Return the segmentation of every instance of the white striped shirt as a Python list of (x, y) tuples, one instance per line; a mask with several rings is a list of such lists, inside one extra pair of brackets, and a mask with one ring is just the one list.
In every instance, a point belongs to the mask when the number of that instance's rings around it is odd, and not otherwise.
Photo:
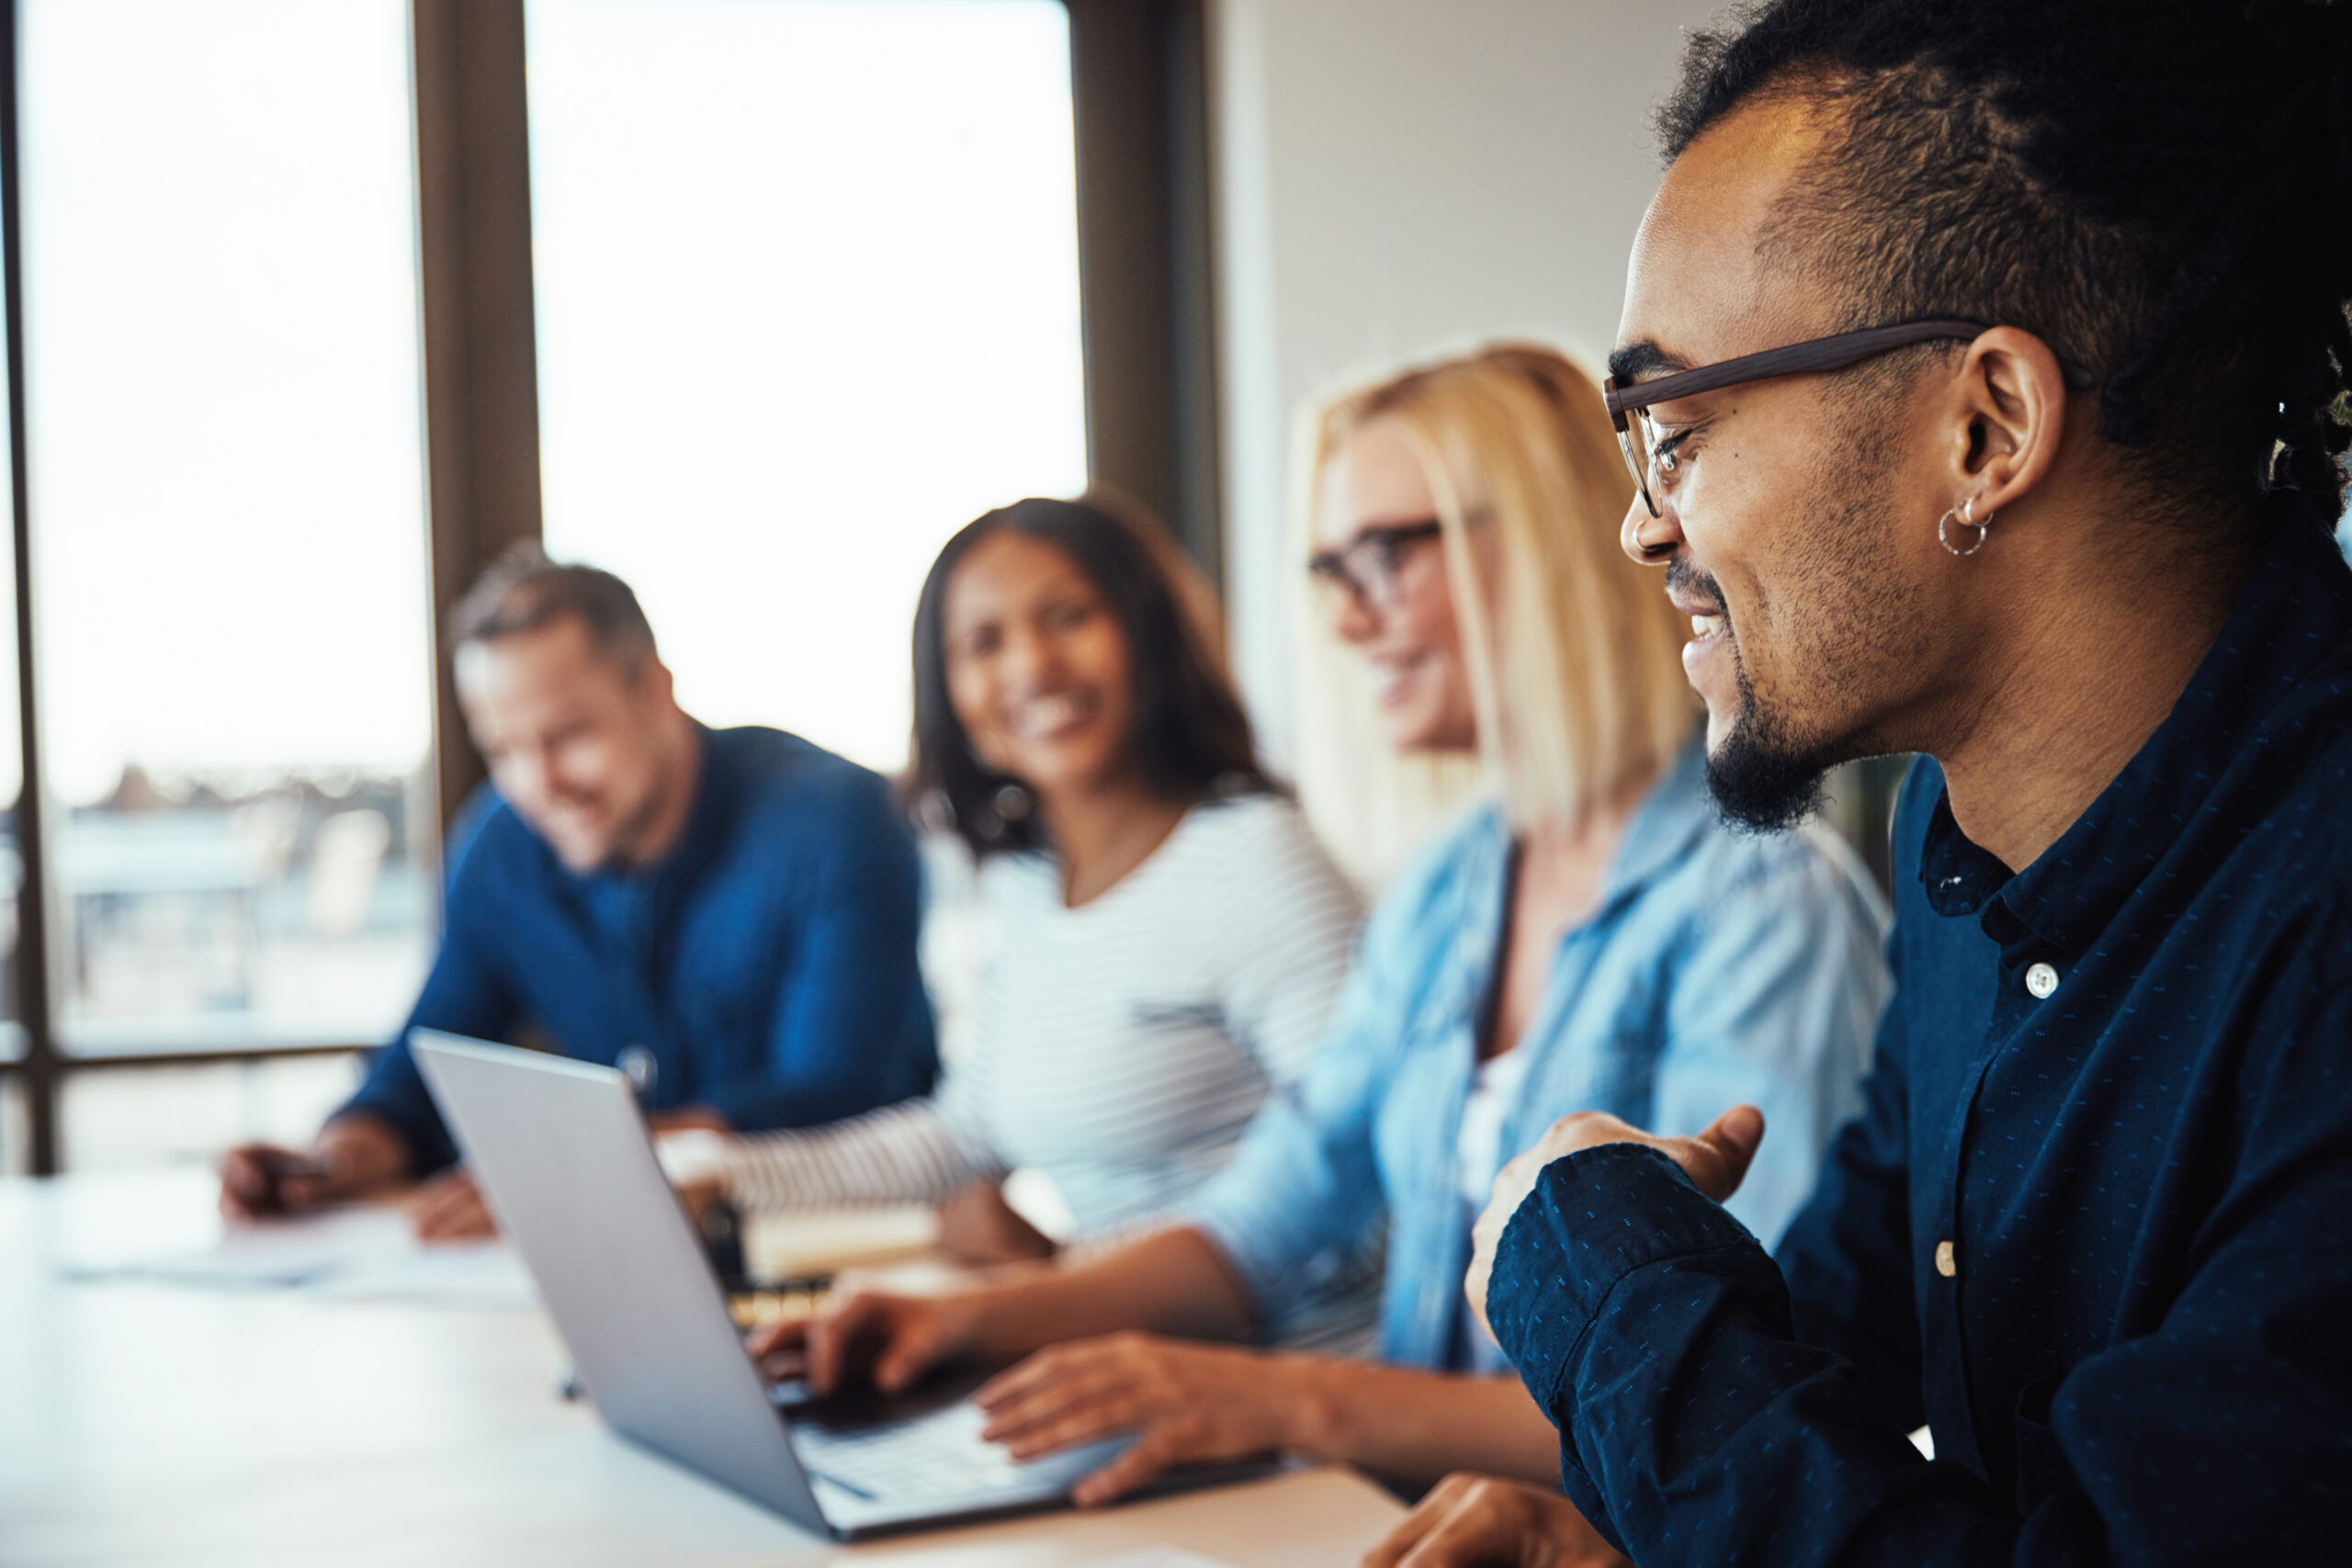
[(1271, 1089), (1295, 1080), (1325, 1040), (1329, 1010), (1346, 969), (1362, 905), (1290, 801), (1260, 794), (1196, 806), (1153, 853), (1113, 887), (1077, 909), (1062, 905), (1060, 868), (1045, 854), (994, 857), (979, 871), (979, 897), (990, 931), (968, 1048), (955, 1060), (933, 1095), (825, 1128), (731, 1139), (724, 1175), (737, 1200), (750, 1207), (937, 1199), (968, 1180), (1037, 1167), (1059, 1187), (1084, 1240), (1136, 1224), (1182, 1201), (1220, 1168)]

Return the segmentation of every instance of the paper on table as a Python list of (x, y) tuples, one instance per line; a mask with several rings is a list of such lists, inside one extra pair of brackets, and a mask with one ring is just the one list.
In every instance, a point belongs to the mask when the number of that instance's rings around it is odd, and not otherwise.
[(1129, 1552), (1083, 1564), (1079, 1568), (1232, 1568), (1227, 1562), (1173, 1547), (1158, 1547)]
[(291, 1219), (223, 1224), (218, 1239), (210, 1246), (189, 1251), (146, 1255), (134, 1253), (76, 1257), (61, 1263), (62, 1272), (76, 1278), (119, 1277), (226, 1288), (293, 1287), (313, 1282), (348, 1266), (354, 1258), (410, 1245), (405, 1219), (397, 1209), (356, 1206)]
[(131, 1255), (62, 1260), (60, 1272), (73, 1279), (141, 1280), (220, 1289), (305, 1289), (335, 1299), (436, 1301), (447, 1304), (529, 1307), (536, 1300), (521, 1265), (503, 1243), (427, 1247), (416, 1241), (401, 1211), (388, 1206), (358, 1206), (290, 1219), (226, 1224), (214, 1245), (193, 1251), (145, 1257)]
[(443, 1244), (427, 1247), (410, 1241), (402, 1249), (356, 1258), (348, 1266), (308, 1286), (310, 1293), (325, 1300), (413, 1302), (463, 1308), (527, 1310), (538, 1303), (537, 1291), (526, 1269), (511, 1247), (501, 1242)]

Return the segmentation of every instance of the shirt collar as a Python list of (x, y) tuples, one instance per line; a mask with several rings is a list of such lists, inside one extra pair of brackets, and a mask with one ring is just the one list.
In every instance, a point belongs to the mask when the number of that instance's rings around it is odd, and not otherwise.
[(652, 870), (656, 875), (689, 868), (706, 857), (723, 834), (724, 827), (734, 807), (739, 780), (714, 741), (714, 733), (698, 720), (690, 720), (698, 757), (694, 802), (680, 841)]
[(1629, 821), (1611, 863), (1600, 906), (1606, 908), (1635, 893), (1666, 872), (1689, 852), (1692, 844), (1717, 817), (1705, 780), (1703, 733), (1694, 733), (1647, 792)]
[[(1611, 858), (1593, 919), (1632, 897), (1679, 862), (1715, 816), (1705, 781), (1703, 737), (1694, 734), (1635, 807)], [(1498, 960), (1502, 908), (1509, 893), (1514, 839), (1500, 806), (1491, 803), (1480, 807), (1465, 844), (1461, 881), (1466, 898), (1456, 943), (1457, 968), (1481, 976), (1489, 972)]]
[(2166, 719), (2085, 813), (2033, 863), (2013, 876), (1997, 859), (1965, 838), (1951, 813), (1948, 791), (1939, 798), (1927, 830), (1919, 874), (1930, 907), (1949, 917), (1978, 912), (1987, 934), (2006, 945), (2030, 933), (2068, 952), (2085, 951), (2157, 865), (2238, 758), (2318, 662), (2342, 651), (2352, 636), (2352, 577), (2329, 534), (2300, 510), (2280, 523), (2258, 556), (2229, 619)]

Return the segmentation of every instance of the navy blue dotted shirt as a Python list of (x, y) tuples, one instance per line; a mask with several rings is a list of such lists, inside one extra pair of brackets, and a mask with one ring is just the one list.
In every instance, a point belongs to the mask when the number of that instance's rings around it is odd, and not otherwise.
[[(1896, 990), (1880, 1033), (1863, 1116), (1842, 1132), (1818, 1191), (1773, 1258), (1654, 1150), (1608, 1145), (1555, 1162), (1503, 1235), (1489, 1304), (1497, 1337), (1561, 1430), (1565, 1490), (1641, 1564), (2212, 1563), (2345, 1561), (2352, 1477), (2352, 575), (2321, 526), (2280, 524), (2213, 649), (2145, 749), (2047, 852), (2015, 876), (1956, 829), (1939, 768), (1924, 761), (1905, 785), (1897, 822)], [(1938, 1458), (1922, 1460), (1903, 1434), (1927, 1422)]]

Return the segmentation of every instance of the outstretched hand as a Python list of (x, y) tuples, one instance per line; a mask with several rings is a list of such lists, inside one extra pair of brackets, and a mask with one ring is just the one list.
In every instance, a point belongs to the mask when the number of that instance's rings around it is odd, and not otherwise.
[(1564, 1156), (1611, 1144), (1634, 1144), (1659, 1150), (1676, 1162), (1704, 1194), (1721, 1203), (1737, 1190), (1766, 1132), (1762, 1111), (1750, 1104), (1729, 1110), (1695, 1137), (1658, 1138), (1604, 1112), (1578, 1112), (1555, 1122), (1536, 1144), (1507, 1164), (1495, 1181), (1492, 1200), (1474, 1227), (1474, 1256), (1464, 1282), (1465, 1293), (1481, 1325), (1487, 1324), (1487, 1296), (1496, 1251), (1504, 1231), (1545, 1168)]

